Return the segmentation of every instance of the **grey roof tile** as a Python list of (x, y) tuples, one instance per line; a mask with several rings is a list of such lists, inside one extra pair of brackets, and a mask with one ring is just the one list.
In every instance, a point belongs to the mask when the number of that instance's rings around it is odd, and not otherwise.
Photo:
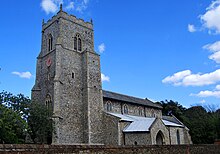
[(117, 100), (133, 104), (136, 104), (145, 106), (157, 108), (162, 109), (162, 106), (158, 104), (154, 103), (151, 101), (147, 99), (143, 99), (130, 96), (126, 95), (120, 94), (113, 92), (103, 90), (103, 97), (106, 98), (110, 99)]
[(162, 119), (165, 120), (172, 122), (177, 124), (182, 125), (175, 117), (171, 116), (162, 116)]
[(125, 133), (132, 132), (149, 132), (150, 130), (151, 125), (152, 125), (156, 118), (152, 117), (151, 118), (149, 117), (134, 116), (130, 115), (126, 115), (114, 113), (107, 112), (107, 113), (116, 117), (120, 118), (120, 121), (126, 121), (131, 122), (128, 126), (124, 128), (123, 132), (127, 132)]
[(172, 122), (166, 120), (162, 120), (165, 125), (167, 126), (180, 127), (185, 127), (183, 125)]

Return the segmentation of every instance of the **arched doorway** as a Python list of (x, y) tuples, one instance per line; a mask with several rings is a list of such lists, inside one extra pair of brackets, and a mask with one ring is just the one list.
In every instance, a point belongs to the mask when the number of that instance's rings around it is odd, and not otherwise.
[(163, 145), (163, 141), (164, 143), (163, 138), (163, 133), (160, 131), (159, 131), (156, 136), (156, 144), (159, 145)]

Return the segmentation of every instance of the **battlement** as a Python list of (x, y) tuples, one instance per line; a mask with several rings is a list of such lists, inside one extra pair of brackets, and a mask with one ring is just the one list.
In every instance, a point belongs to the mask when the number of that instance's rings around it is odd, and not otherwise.
[(74, 23), (82, 26), (91, 30), (93, 30), (93, 25), (92, 20), (89, 22), (87, 22), (80, 18), (75, 17), (77, 16), (71, 15), (70, 15), (66, 12), (62, 10), (62, 6), (61, 4), (59, 12), (50, 19), (45, 23), (43, 19), (42, 28), (44, 30), (48, 27), (53, 23), (59, 21), (59, 19), (63, 18), (64, 19), (70, 21)]

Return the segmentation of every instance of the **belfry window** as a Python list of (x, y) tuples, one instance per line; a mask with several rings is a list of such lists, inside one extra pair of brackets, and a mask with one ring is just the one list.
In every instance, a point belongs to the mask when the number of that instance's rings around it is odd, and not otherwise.
[(107, 111), (112, 111), (112, 104), (109, 100), (106, 105), (107, 105)]
[(74, 40), (74, 50), (77, 50), (77, 37), (75, 35)]
[(127, 105), (124, 105), (123, 108), (123, 112), (124, 114), (128, 114), (128, 109)]
[(74, 50), (78, 51), (82, 51), (82, 42), (81, 38), (79, 34), (77, 34), (74, 38)]
[(53, 38), (51, 34), (50, 34), (48, 38), (48, 51), (51, 51), (53, 46)]

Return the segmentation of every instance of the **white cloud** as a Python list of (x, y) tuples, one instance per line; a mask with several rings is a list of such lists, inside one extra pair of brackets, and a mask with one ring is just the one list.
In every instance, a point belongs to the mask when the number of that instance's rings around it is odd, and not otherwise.
[(33, 75), (29, 72), (12, 72), (12, 74), (17, 75), (21, 78), (23, 78), (30, 79), (32, 76)]
[(196, 31), (196, 29), (194, 25), (188, 24), (188, 31), (191, 32), (191, 33)]
[(212, 44), (208, 44), (204, 46), (203, 45), (203, 49), (206, 49), (214, 53), (210, 55), (209, 58), (209, 59), (213, 60), (217, 63), (220, 64), (220, 41), (218, 41)]
[(176, 85), (180, 85), (182, 80), (187, 76), (188, 76), (192, 73), (191, 72), (190, 70), (186, 70), (184, 71), (178, 72), (174, 74), (171, 76), (169, 76), (162, 80), (163, 83), (170, 83)]
[(41, 6), (44, 11), (48, 14), (57, 12), (59, 8), (59, 5), (62, 4), (67, 4), (64, 7), (64, 9), (68, 11), (73, 10), (77, 11), (81, 13), (87, 9), (89, 4), (89, 0), (41, 0)]
[(204, 46), (203, 47), (203, 48), (211, 51), (214, 52), (220, 51), (220, 41), (218, 41), (212, 44), (208, 44)]
[(205, 97), (213, 97), (220, 98), (220, 91), (214, 91), (204, 90), (206, 91), (201, 91), (197, 94), (190, 94), (190, 96), (195, 96), (204, 98)]
[(220, 22), (219, 18), (220, 12), (220, 0), (217, 0), (213, 1), (210, 5), (206, 10), (207, 10), (205, 14), (201, 15), (200, 18), (202, 22), (204, 27), (210, 30), (212, 30), (216, 33), (220, 33)]
[(50, 13), (54, 13), (58, 11), (58, 9), (59, 5), (63, 3), (63, 0), (42, 0), (41, 2), (41, 6), (44, 11), (48, 14)]
[(81, 3), (80, 2), (76, 8), (76, 12), (77, 11), (81, 13), (83, 13), (83, 11), (87, 9), (89, 1), (90, 0), (82, 0)]
[(102, 53), (105, 51), (105, 44), (103, 43), (99, 45), (98, 48), (99, 52)]
[(103, 83), (105, 81), (110, 82), (110, 78), (102, 73), (101, 75), (101, 79)]
[(69, 2), (69, 3), (66, 7), (67, 10), (73, 10), (74, 8), (74, 2)]
[(202, 104), (206, 102), (204, 99), (199, 102), (202, 103)]
[(213, 97), (220, 98), (220, 85), (216, 85), (215, 89), (212, 91), (208, 90), (200, 91), (199, 93), (195, 94), (190, 94), (190, 96), (194, 96), (203, 98), (208, 97)]
[(216, 90), (220, 90), (220, 85), (216, 85)]
[(176, 86), (201, 86), (215, 84), (220, 81), (220, 69), (216, 70), (216, 71), (204, 74), (196, 73), (198, 74), (192, 74), (190, 70), (188, 70), (176, 73), (174, 75), (166, 77), (166, 78), (162, 80), (163, 83), (167, 83), (172, 84)]
[(220, 64), (220, 51), (219, 51), (217, 52), (216, 52), (213, 54), (209, 56), (209, 59), (213, 60), (217, 63)]

